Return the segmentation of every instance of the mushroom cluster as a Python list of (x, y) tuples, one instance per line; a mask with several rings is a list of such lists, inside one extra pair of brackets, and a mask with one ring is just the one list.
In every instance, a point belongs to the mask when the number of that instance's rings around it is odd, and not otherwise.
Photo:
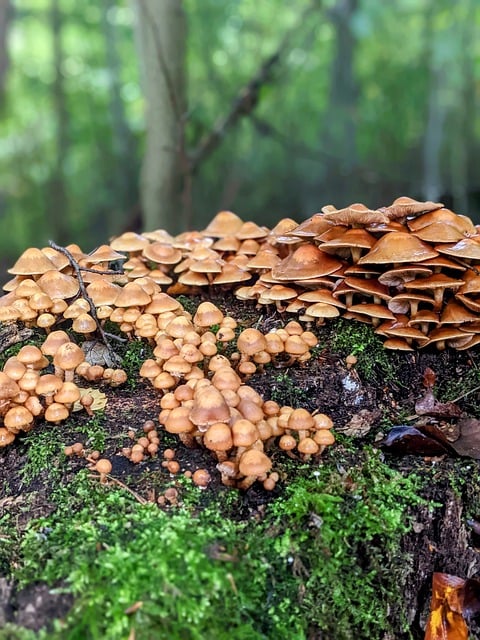
[[(236, 340), (237, 350), (230, 359), (218, 352), (218, 345), (235, 340), (236, 321), (209, 302), (202, 302), (193, 317), (181, 307), (166, 313), (167, 322), (162, 322), (163, 314), (159, 314), (158, 323), (162, 328), (155, 337), (154, 358), (144, 361), (139, 374), (149, 380), (153, 387), (161, 391), (159, 423), (167, 432), (177, 435), (186, 446), (200, 445), (212, 451), (217, 459), (223, 483), (245, 489), (259, 478), (268, 489), (276, 486), (269, 475), (272, 463), (266, 452), (275, 444), (290, 452), (295, 449), (303, 459), (320, 454), (328, 444), (333, 444), (332, 421), (322, 414), (312, 415), (304, 409), (294, 409), (288, 406), (280, 407), (276, 402), (263, 400), (245, 381), (256, 369), (281, 354), (288, 356), (288, 363), (294, 358), (306, 360), (310, 353), (309, 349), (317, 343), (316, 337), (295, 322), (288, 323), (284, 329), (264, 335), (254, 328), (242, 330)], [(295, 345), (301, 342), (303, 348), (286, 347), (292, 338)], [(244, 369), (249, 363), (254, 369)]]
[[(306, 361), (317, 340), (310, 327), (338, 315), (372, 324), (388, 348), (409, 350), (430, 345), (468, 350), (480, 341), (480, 229), (468, 218), (444, 208), (442, 204), (400, 197), (387, 207), (372, 210), (358, 203), (339, 210), (329, 205), (300, 224), (287, 217), (272, 229), (245, 221), (229, 211), (219, 212), (203, 231), (189, 231), (174, 237), (163, 230), (140, 234), (127, 232), (87, 255), (76, 244), (59, 251), (51, 247), (27, 249), (9, 270), (14, 277), (3, 287), (6, 292), (0, 299), (0, 323), (19, 322), (45, 330), (46, 338), (39, 362), (26, 364), (10, 358), (2, 372), (0, 410), (4, 425), (0, 434), (0, 445), (5, 446), (16, 432), (30, 429), (37, 415), (57, 423), (65, 418), (52, 419), (52, 405), (61, 405), (68, 415), (70, 400), (60, 400), (67, 386), (74, 393), (74, 374), (116, 385), (124, 383), (126, 373), (89, 361), (84, 352), (64, 334), (57, 351), (65, 356), (63, 365), (50, 344), (59, 339), (58, 324), (67, 323), (86, 345), (102, 331), (107, 319), (129, 338), (149, 341), (155, 356), (143, 363), (140, 373), (161, 393), (160, 423), (187, 444), (198, 442), (215, 452), (225, 483), (247, 486), (256, 478), (270, 480), (267, 470), (252, 472), (252, 458), (262, 459), (272, 442), (304, 457), (316, 455), (333, 440), (328, 426), (319, 427), (319, 416), (310, 416), (310, 425), (297, 429), (286, 419), (302, 410), (265, 403), (245, 382), (268, 363)], [(240, 331), (234, 318), (225, 317), (212, 303), (202, 303), (193, 318), (174, 296), (214, 289), (232, 290), (237, 298), (293, 315), (307, 327), (294, 320), (265, 335), (252, 327)], [(251, 445), (238, 444), (235, 425), (247, 422), (254, 426)], [(223, 407), (222, 418), (202, 422), (206, 399)], [(223, 449), (216, 443), (215, 431), (226, 433)], [(13, 413), (24, 413), (20, 422), (9, 427)], [(49, 375), (56, 379), (53, 392), (46, 391)], [(222, 354), (228, 345), (235, 350), (228, 358)], [(56, 369), (53, 374), (42, 372), (48, 364)]]
[[(0, 321), (18, 320), (44, 328), (47, 333), (60, 319), (70, 319), (74, 331), (88, 338), (97, 330), (90, 303), (94, 304), (96, 319), (114, 321), (126, 335), (151, 339), (157, 331), (155, 316), (164, 311), (176, 311), (171, 296), (201, 291), (210, 287), (231, 289), (239, 299), (254, 301), (257, 306), (270, 305), (282, 312), (296, 314), (301, 321), (318, 324), (338, 315), (373, 324), (389, 348), (406, 349), (434, 344), (441, 350), (446, 345), (459, 349), (471, 348), (479, 341), (480, 281), (477, 266), (480, 262), (479, 230), (469, 218), (446, 209), (441, 203), (420, 202), (403, 196), (388, 206), (373, 211), (358, 203), (339, 210), (329, 205), (300, 224), (289, 218), (282, 220), (272, 229), (242, 220), (230, 211), (219, 212), (203, 231), (189, 231), (174, 237), (162, 230), (141, 234), (127, 232), (87, 255), (76, 244), (67, 247), (81, 269), (90, 301), (82, 298), (75, 270), (63, 254), (51, 248), (27, 249), (9, 271), (15, 277), (3, 287), (7, 292), (0, 300)], [(109, 265), (123, 263), (122, 272), (104, 275)]]
[[(44, 371), (50, 364), (49, 356), (51, 343), (45, 342), (41, 348), (31, 345), (23, 346), (16, 356), (8, 358), (0, 375), (0, 415), (3, 425), (0, 429), (0, 447), (10, 444), (18, 433), (30, 431), (36, 418), (42, 417), (48, 422), (56, 424), (66, 419), (69, 415), (74, 403), (80, 399), (80, 391), (75, 383), (69, 379), (70, 368), (74, 353), (55, 354), (55, 374)], [(67, 335), (68, 344), (83, 354), (80, 348), (70, 342)]]

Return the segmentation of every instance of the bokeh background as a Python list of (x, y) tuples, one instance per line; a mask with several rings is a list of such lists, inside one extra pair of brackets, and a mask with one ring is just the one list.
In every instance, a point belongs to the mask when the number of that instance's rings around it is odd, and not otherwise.
[(374, 208), (388, 204), (399, 194), (438, 201), (480, 222), (480, 127), (478, 118), (480, 90), (480, 3), (476, 0), (297, 0), (266, 2), (245, 0), (0, 0), (0, 252), (3, 269), (27, 246), (44, 246), (50, 238), (65, 244), (76, 241), (85, 251), (128, 229), (166, 228), (171, 232), (204, 227), (218, 210), (231, 209), (243, 218), (272, 226), (285, 215), (300, 221), (329, 203), (341, 207), (358, 200)]

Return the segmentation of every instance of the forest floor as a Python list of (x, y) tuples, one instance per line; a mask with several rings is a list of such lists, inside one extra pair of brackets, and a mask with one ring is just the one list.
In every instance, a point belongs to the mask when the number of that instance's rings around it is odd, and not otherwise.
[[(388, 352), (368, 325), (340, 320), (315, 329), (320, 341), (308, 363), (284, 368), (267, 367), (248, 381), (265, 399), (324, 413), (333, 419), (337, 443), (313, 461), (294, 460), (279, 450), (270, 453), (281, 480), (271, 493), (256, 482), (246, 493), (223, 486), (211, 451), (185, 448), (171, 435), (162, 433), (159, 455), (135, 466), (118, 451), (131, 443), (130, 428), (140, 434), (145, 420), (158, 420), (159, 400), (151, 386), (137, 377), (139, 365), (145, 356), (141, 342), (124, 354), (130, 381), (120, 389), (101, 388), (108, 398), (104, 409), (91, 417), (77, 412), (59, 427), (40, 422), (31, 432), (0, 452), (0, 639), (62, 638), (145, 639), (300, 639), (317, 640), (422, 638), (430, 601), (432, 572), (441, 571), (465, 578), (479, 573), (479, 539), (468, 523), (480, 516), (480, 477), (476, 459), (420, 449), (406, 440), (391, 451), (381, 443), (393, 426), (418, 423), (414, 404), (424, 396), (426, 368), (435, 372), (434, 396), (441, 402), (453, 401), (467, 417), (480, 417), (480, 355), (476, 352), (441, 351)], [(267, 331), (291, 320), (274, 311), (262, 312), (229, 298), (215, 302), (244, 325)], [(84, 458), (65, 458), (63, 448), (79, 440), (112, 461), (111, 481), (104, 485), (88, 472)], [(213, 479), (205, 490), (198, 489), (183, 473), (206, 468)], [(181, 471), (173, 476), (162, 464), (164, 449), (173, 448)], [(453, 441), (457, 436), (456, 419), (430, 418)], [(176, 504), (157, 505), (157, 498), (171, 486), (177, 490)], [(353, 353), (358, 359), (354, 368), (348, 369), (344, 358)]]

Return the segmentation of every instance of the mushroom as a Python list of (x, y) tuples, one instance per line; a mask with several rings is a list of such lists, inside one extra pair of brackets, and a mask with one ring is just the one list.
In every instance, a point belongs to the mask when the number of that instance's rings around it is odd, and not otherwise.
[(80, 347), (72, 342), (68, 342), (59, 346), (53, 358), (53, 362), (55, 369), (55, 375), (62, 378), (64, 377), (65, 381), (73, 381), (75, 367), (85, 360), (84, 353)]
[(272, 463), (266, 454), (256, 449), (249, 449), (242, 454), (240, 458), (238, 468), (241, 475), (246, 476), (238, 484), (238, 488), (245, 490), (249, 488), (257, 479), (270, 471), (272, 467)]
[(112, 466), (111, 462), (107, 459), (102, 458), (96, 461), (95, 467), (95, 471), (99, 472), (100, 479), (100, 483), (104, 484), (107, 482), (107, 478), (108, 474), (110, 474), (112, 470)]

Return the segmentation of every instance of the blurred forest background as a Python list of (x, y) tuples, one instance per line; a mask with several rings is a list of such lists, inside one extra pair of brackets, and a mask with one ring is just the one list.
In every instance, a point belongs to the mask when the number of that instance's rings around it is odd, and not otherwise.
[(50, 237), (60, 243), (78, 242), (85, 251), (128, 229), (166, 228), (171, 232), (204, 227), (218, 210), (231, 209), (243, 218), (272, 226), (285, 215), (300, 221), (329, 203), (341, 207), (358, 200), (374, 208), (388, 204), (399, 194), (440, 201), (480, 222), (480, 126), (478, 118), (480, 91), (480, 1), (474, 0), (293, 0), (288, 2), (243, 0), (0, 0), (0, 252), (3, 264), (11, 263), (26, 246), (44, 246)]

